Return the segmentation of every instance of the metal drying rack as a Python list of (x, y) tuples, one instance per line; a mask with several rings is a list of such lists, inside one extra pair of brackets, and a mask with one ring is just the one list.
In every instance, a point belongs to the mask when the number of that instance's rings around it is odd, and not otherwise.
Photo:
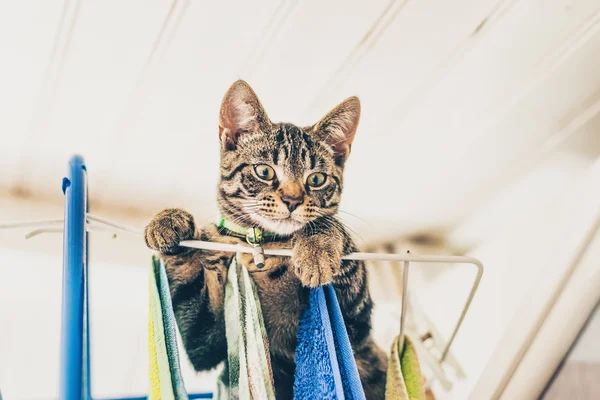
[[(61, 364), (60, 399), (91, 399), (90, 374), (88, 286), (88, 232), (110, 232), (116, 238), (116, 231), (142, 237), (140, 230), (88, 213), (87, 190), (87, 169), (81, 156), (73, 156), (69, 163), (69, 176), (63, 179), (62, 188), (65, 198), (65, 215), (64, 219), (13, 222), (0, 224), (0, 229), (7, 229), (28, 227), (34, 229), (25, 236), (28, 239), (43, 233), (56, 232), (64, 232), (62, 307)], [(402, 305), (399, 332), (401, 349), (406, 335), (406, 317), (407, 313), (409, 266), (411, 262), (425, 263), (462, 264), (470, 264), (476, 267), (476, 272), (470, 292), (461, 313), (448, 341), (444, 345), (441, 336), (429, 321), (428, 337), (434, 339), (434, 345), (440, 352), (439, 358), (429, 352), (426, 348), (416, 341), (417, 349), (427, 354), (424, 360), (445, 389), (449, 390), (452, 385), (445, 375), (442, 365), (446, 363), (453, 365), (461, 376), (465, 376), (454, 357), (449, 357), (449, 351), (469, 309), (482, 277), (484, 268), (482, 262), (475, 258), (464, 256), (434, 256), (406, 254), (365, 253), (357, 252), (342, 257), (346, 260), (381, 261), (401, 262), (402, 268)], [(253, 254), (254, 250), (252, 246), (226, 244), (193, 240), (180, 242), (181, 246), (206, 250)], [(264, 255), (291, 257), (292, 249), (264, 249)], [(190, 394), (188, 398), (212, 398), (209, 393)]]

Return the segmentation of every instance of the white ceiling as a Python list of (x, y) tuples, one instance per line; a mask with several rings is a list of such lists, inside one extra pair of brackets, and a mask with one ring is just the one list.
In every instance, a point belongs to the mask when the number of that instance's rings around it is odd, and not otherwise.
[(244, 78), (254, 87), (272, 119), (310, 124), (347, 96), (358, 94), (363, 104), (363, 116), (346, 174), (347, 185), (342, 209), (363, 219), (342, 213), (342, 217), (368, 238), (374, 224), (398, 235), (407, 229), (455, 226), (495, 199), (497, 195), (553, 153), (567, 151), (586, 161), (600, 156), (600, 81), (600, 3), (596, 0), (530, 1), (526, 0), (394, 1), (333, 0), (228, 2), (115, 0), (96, 2), (26, 0), (0, 3), (0, 187), (5, 193), (26, 191), (36, 198), (60, 199), (59, 187), (70, 154), (80, 153), (87, 159), (92, 202), (123, 210), (135, 210), (145, 216), (169, 204), (188, 207), (200, 218), (210, 218), (215, 211), (214, 194), (218, 170), (217, 113), (222, 94), (235, 79)]

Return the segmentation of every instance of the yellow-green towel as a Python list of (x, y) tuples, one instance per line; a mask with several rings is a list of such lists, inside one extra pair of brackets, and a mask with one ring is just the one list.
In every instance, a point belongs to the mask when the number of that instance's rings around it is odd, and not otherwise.
[(183, 400), (188, 398), (182, 380), (176, 338), (176, 324), (171, 301), (166, 272), (163, 262), (155, 255), (152, 260), (152, 267), (150, 272), (149, 287), (148, 343), (149, 357), (150, 400)]
[(419, 361), (415, 348), (410, 339), (406, 335), (404, 341), (404, 348), (402, 352), (399, 351), (399, 335), (394, 340), (391, 349), (391, 353), (388, 365), (386, 387), (386, 400), (425, 400), (425, 393)]

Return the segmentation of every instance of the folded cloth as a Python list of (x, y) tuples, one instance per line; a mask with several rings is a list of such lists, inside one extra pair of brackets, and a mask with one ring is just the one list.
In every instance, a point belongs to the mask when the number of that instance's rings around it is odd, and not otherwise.
[(294, 398), (298, 400), (303, 399), (337, 399), (361, 400), (365, 398), (353, 353), (333, 286), (328, 285), (310, 290), (308, 305), (305, 310), (299, 325), (294, 388)]
[(425, 400), (424, 382), (415, 348), (409, 337), (405, 335), (404, 340), (404, 344), (402, 352), (399, 351), (400, 337), (397, 335), (392, 344), (390, 357), (388, 364), (385, 400)]
[(230, 264), (225, 291), (224, 307), (228, 356), (218, 384), (217, 399), (222, 400), (252, 399), (259, 400), (271, 400), (275, 398), (268, 342), (259, 300), (254, 283), (251, 279), (246, 268), (234, 258)]
[(149, 399), (172, 399), (179, 400), (188, 399), (183, 383), (176, 340), (176, 325), (165, 267), (161, 259), (153, 255), (149, 283), (149, 319), (148, 328), (149, 332), (148, 339), (149, 361), (150, 392)]

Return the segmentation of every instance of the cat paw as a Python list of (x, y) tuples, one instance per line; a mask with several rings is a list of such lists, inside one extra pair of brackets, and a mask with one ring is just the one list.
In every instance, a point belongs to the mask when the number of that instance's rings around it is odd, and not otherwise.
[(195, 223), (192, 215), (185, 211), (180, 209), (165, 209), (155, 215), (149, 224), (145, 227), (144, 234), (146, 245), (150, 248), (166, 255), (175, 254), (181, 251), (179, 243), (184, 240), (190, 240), (194, 238), (195, 232)]
[(292, 264), (295, 273), (300, 280), (303, 286), (313, 288), (331, 283), (334, 277), (340, 270), (342, 253), (339, 246), (326, 238), (320, 237), (304, 238), (294, 244), (292, 259)]

